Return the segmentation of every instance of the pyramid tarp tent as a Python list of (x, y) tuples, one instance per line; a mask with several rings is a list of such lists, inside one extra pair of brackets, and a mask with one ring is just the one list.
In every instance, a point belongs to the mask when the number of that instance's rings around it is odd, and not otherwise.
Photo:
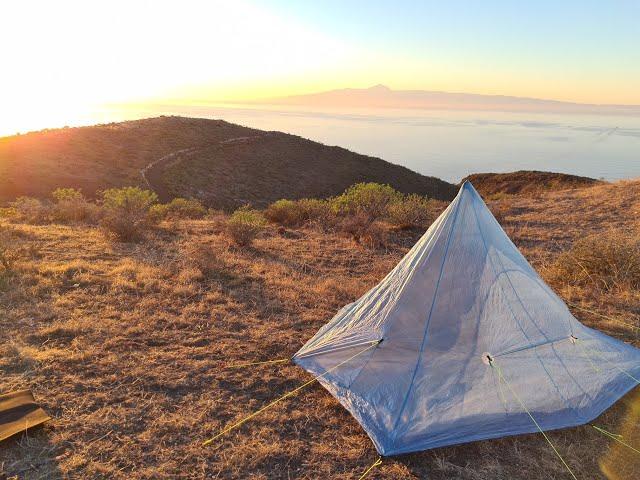
[[(293, 361), (314, 375), (363, 426), (381, 455), (393, 455), (478, 440), (538, 431), (535, 424), (505, 384), (511, 387), (544, 430), (580, 425), (592, 420), (637, 384), (633, 377), (640, 378), (640, 350), (585, 326), (575, 319), (562, 301), (541, 279), (504, 232), (471, 184), (465, 183), (455, 199), (404, 258), (377, 286), (343, 309), (294, 355)], [(360, 354), (367, 345), (383, 340)]]

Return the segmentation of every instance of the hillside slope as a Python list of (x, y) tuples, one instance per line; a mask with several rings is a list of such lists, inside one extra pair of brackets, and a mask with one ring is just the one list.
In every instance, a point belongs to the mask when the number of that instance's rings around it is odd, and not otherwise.
[(222, 208), (234, 208), (248, 203), (258, 207), (263, 207), (276, 200), (283, 198), (296, 199), (306, 197), (329, 197), (340, 193), (353, 184), (367, 181), (387, 184), (404, 193), (416, 193), (443, 200), (451, 199), (457, 191), (456, 187), (437, 178), (423, 176), (404, 167), (387, 162), (378, 158), (357, 154), (343, 148), (326, 146), (300, 137), (274, 132), (268, 132), (261, 135), (237, 139), (179, 155), (164, 170), (162, 180), (170, 196), (195, 197), (207, 204)]
[(489, 196), (501, 193), (527, 195), (539, 194), (543, 191), (555, 191), (593, 186), (603, 182), (592, 178), (561, 173), (537, 171), (528, 171), (523, 170), (509, 173), (478, 173), (467, 176), (462, 181), (469, 180), (483, 196)]
[(144, 185), (140, 170), (153, 161), (172, 152), (182, 149), (202, 146), (235, 137), (253, 134), (254, 130), (222, 121), (176, 117), (160, 117), (148, 119), (76, 128), (53, 129), (0, 138), (0, 201), (12, 199), (19, 195), (46, 196), (52, 189), (63, 186), (80, 188), (90, 196), (99, 190), (115, 186), (134, 185)]
[[(22, 195), (45, 197), (56, 187), (75, 187), (90, 196), (105, 188), (130, 185), (148, 186), (142, 171), (162, 199), (167, 200), (169, 195), (182, 196), (198, 196), (211, 206), (221, 208), (247, 201), (261, 205), (275, 198), (337, 194), (356, 181), (378, 181), (390, 184), (400, 191), (421, 193), (441, 199), (451, 199), (456, 192), (454, 186), (438, 179), (427, 177), (376, 158), (363, 156), (338, 147), (331, 147), (278, 132), (265, 132), (218, 120), (177, 117), (159, 117), (148, 119), (84, 127), (48, 130), (0, 138), (0, 201), (8, 201)], [(259, 137), (259, 141), (243, 142), (243, 138)], [(192, 152), (190, 156), (184, 157), (184, 151)], [(164, 171), (171, 166), (169, 175)]]

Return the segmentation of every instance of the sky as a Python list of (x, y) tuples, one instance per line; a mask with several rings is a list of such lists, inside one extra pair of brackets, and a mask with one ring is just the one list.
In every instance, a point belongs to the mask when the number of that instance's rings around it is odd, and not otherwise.
[(448, 1), (272, 0), (153, 0), (111, 0), (107, 2), (66, 0), (7, 0), (3, 2), (0, 35), (0, 128), (37, 122), (72, 120), (96, 105), (119, 103), (171, 102), (185, 104), (257, 99), (343, 88), (384, 84), (394, 89), (418, 89), (512, 95), (593, 103), (640, 104), (640, 5), (639, 1), (539, 0), (529, 2), (486, 0)]

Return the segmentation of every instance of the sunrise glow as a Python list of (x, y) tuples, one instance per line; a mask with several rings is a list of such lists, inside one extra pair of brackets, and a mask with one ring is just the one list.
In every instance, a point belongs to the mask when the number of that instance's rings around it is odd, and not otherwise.
[[(0, 78), (0, 134), (45, 127), (89, 123), (102, 120), (105, 104), (151, 103), (202, 104), (225, 101), (258, 99), (383, 83), (397, 89), (419, 89), (511, 95), (592, 103), (640, 104), (640, 60), (638, 31), (632, 18), (640, 18), (637, 4), (630, 3), (582, 12), (578, 1), (573, 8), (545, 2), (516, 7), (508, 2), (453, 2), (449, 7), (440, 2), (404, 2), (400, 5), (380, 2), (324, 2), (322, 11), (306, 2), (191, 0), (178, 3), (166, 1), (115, 1), (99, 3), (69, 0), (55, 2), (28, 0), (3, 3), (3, 27), (0, 31), (0, 44), (3, 72)], [(491, 24), (476, 21), (486, 16), (496, 20)], [(407, 36), (411, 46), (400, 41), (400, 32)]]

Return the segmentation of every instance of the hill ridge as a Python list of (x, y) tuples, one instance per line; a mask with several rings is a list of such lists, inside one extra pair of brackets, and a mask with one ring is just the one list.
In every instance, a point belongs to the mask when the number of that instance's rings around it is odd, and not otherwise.
[[(57, 187), (81, 188), (90, 198), (103, 189), (130, 185), (151, 186), (167, 199), (173, 196), (194, 196), (217, 208), (230, 208), (237, 205), (244, 189), (257, 206), (281, 198), (299, 198), (303, 196), (329, 196), (338, 194), (351, 184), (363, 181), (386, 183), (405, 193), (417, 193), (444, 200), (452, 199), (457, 189), (454, 185), (434, 177), (425, 176), (379, 158), (359, 154), (338, 146), (329, 146), (287, 133), (260, 130), (219, 120), (174, 116), (162, 116), (143, 119), (81, 127), (51, 129), (0, 138), (0, 201), (9, 201), (21, 195), (45, 197)], [(211, 169), (237, 169), (242, 166), (241, 170), (231, 175), (233, 182), (221, 182), (220, 176), (212, 173)], [(252, 168), (252, 162), (259, 162), (261, 169)], [(275, 148), (279, 155), (268, 152), (267, 148)], [(258, 141), (237, 141), (257, 137)], [(164, 167), (171, 168), (173, 179)], [(224, 156), (218, 149), (224, 144)]]

